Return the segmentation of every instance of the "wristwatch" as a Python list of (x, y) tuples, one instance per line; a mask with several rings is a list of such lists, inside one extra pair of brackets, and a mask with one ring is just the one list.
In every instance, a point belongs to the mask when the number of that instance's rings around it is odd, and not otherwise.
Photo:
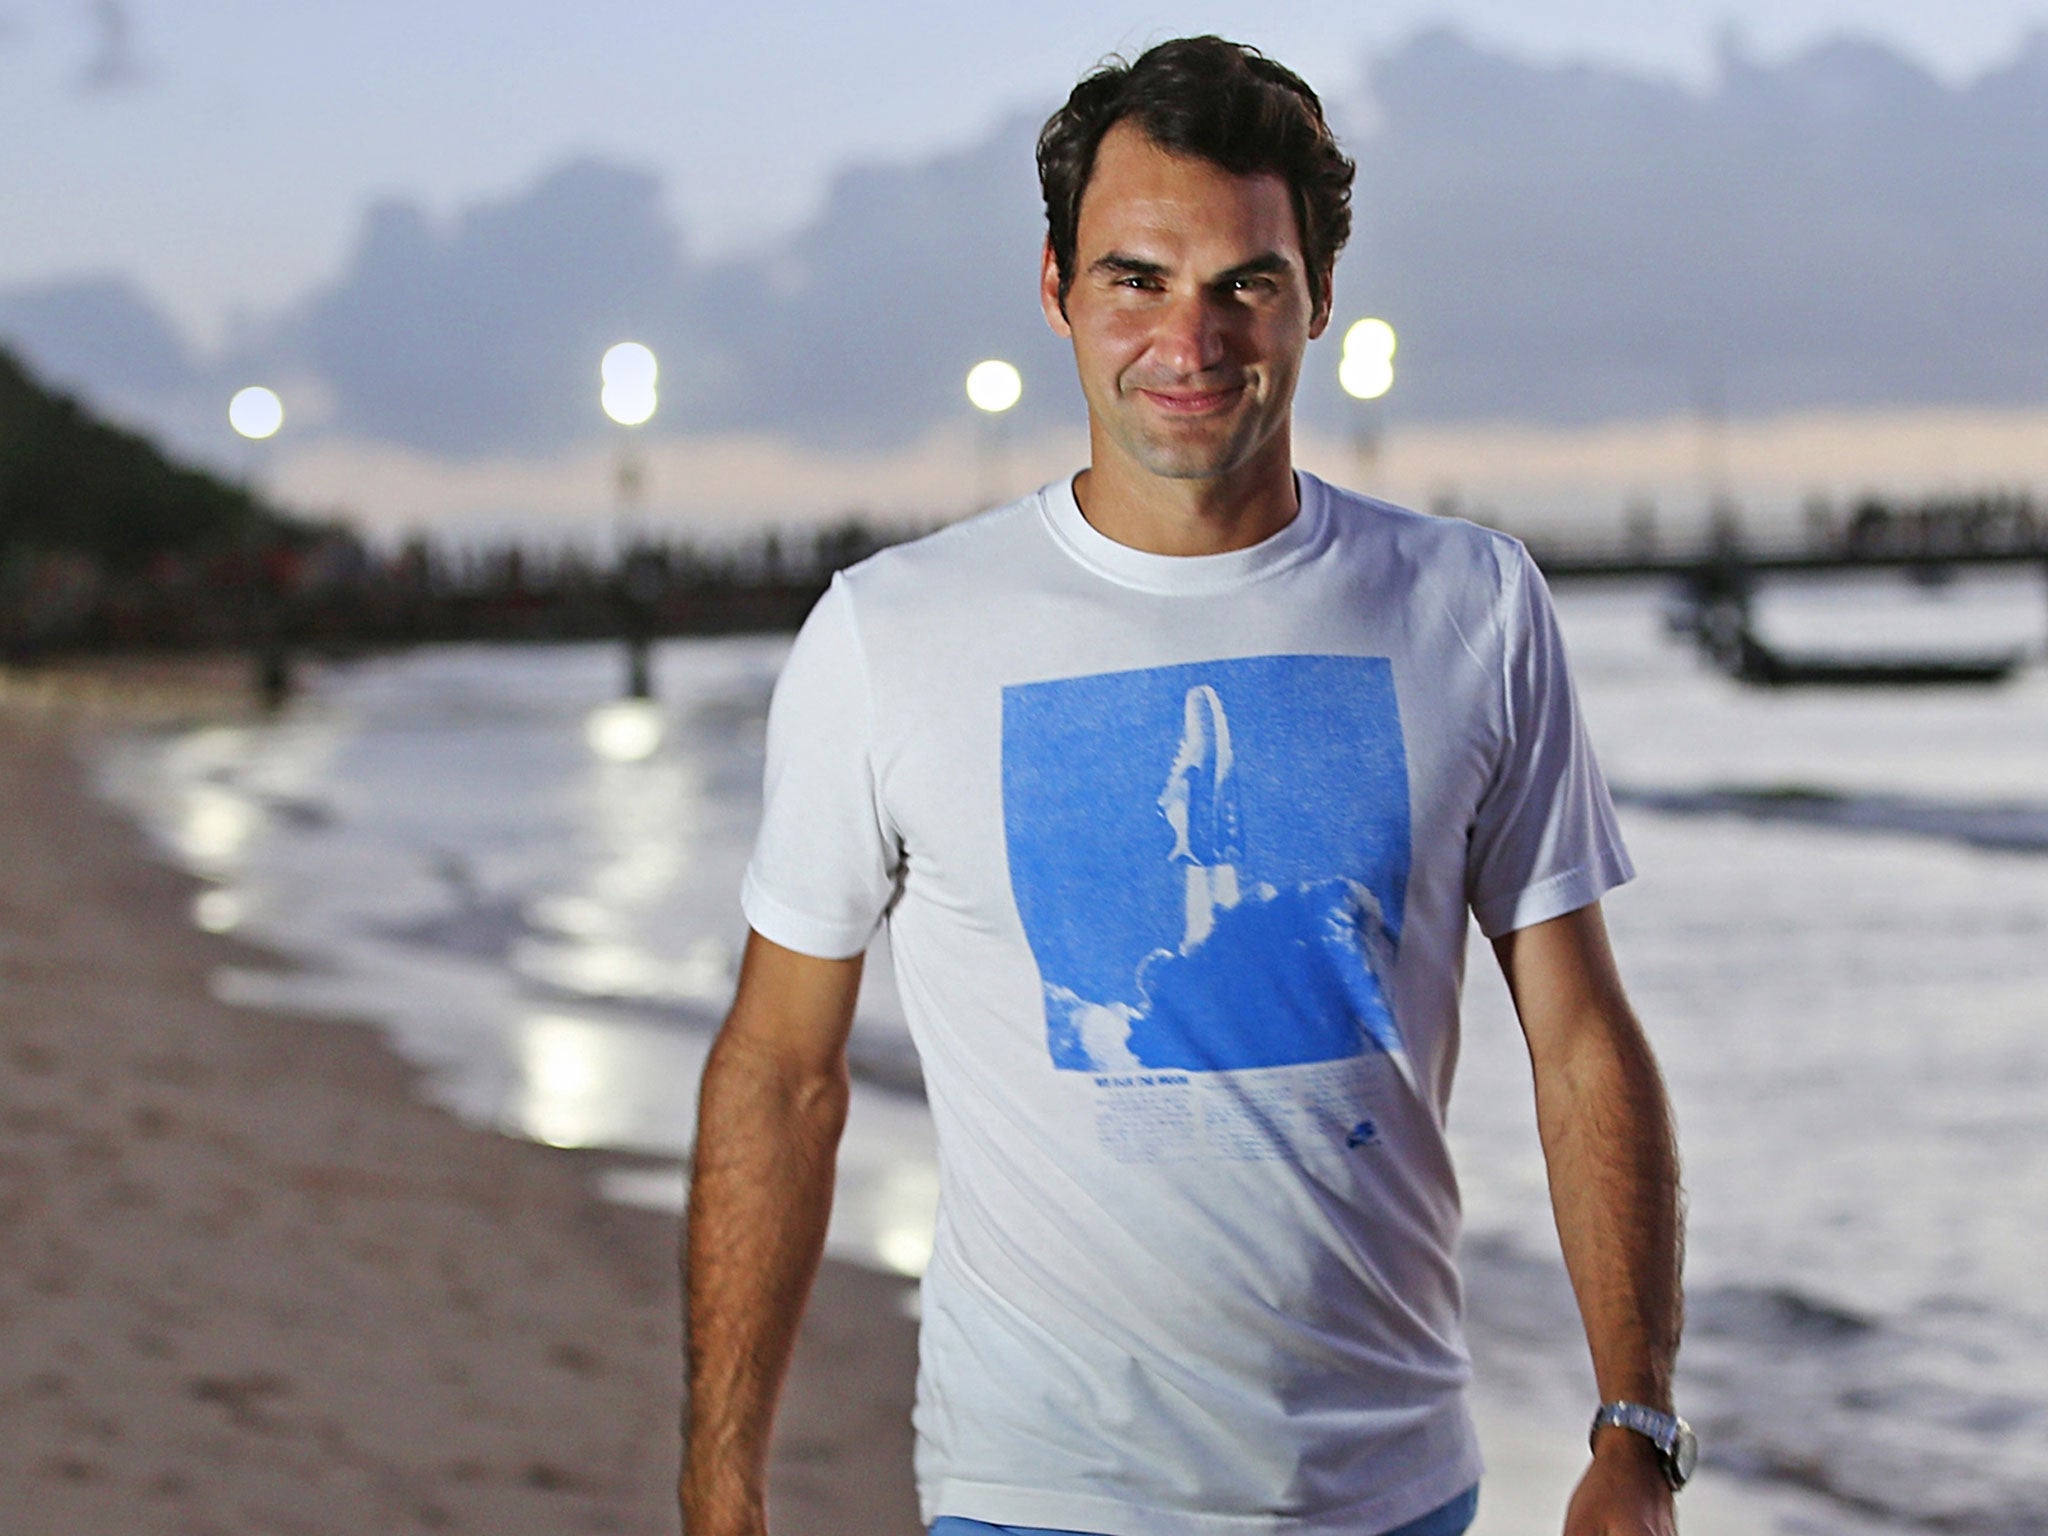
[(1698, 1455), (1698, 1438), (1684, 1419), (1634, 1402), (1615, 1401), (1601, 1404), (1593, 1419), (1589, 1439), (1596, 1440), (1600, 1430), (1610, 1425), (1622, 1427), (1646, 1438), (1655, 1446), (1662, 1471), (1673, 1490), (1682, 1489), (1693, 1475)]

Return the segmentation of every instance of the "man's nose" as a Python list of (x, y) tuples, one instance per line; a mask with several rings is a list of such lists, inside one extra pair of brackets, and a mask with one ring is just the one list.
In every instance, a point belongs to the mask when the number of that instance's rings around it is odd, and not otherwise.
[(1155, 351), (1160, 361), (1182, 374), (1197, 374), (1219, 365), (1225, 353), (1223, 319), (1211, 295), (1204, 292), (1178, 294), (1165, 306), (1155, 338)]

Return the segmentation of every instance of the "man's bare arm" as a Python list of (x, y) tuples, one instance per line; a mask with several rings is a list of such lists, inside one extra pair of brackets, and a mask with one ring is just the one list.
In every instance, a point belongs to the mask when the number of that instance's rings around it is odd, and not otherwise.
[[(1534, 1071), (1538, 1118), (1557, 1229), (1589, 1343), (1601, 1401), (1629, 1400), (1670, 1412), (1672, 1375), (1682, 1322), (1682, 1222), (1675, 1136), (1663, 1080), (1639, 1023), (1626, 999), (1598, 905), (1498, 938), (1494, 946), (1522, 1023)], [(1574, 1497), (1566, 1524), (1567, 1536), (1646, 1536), (1674, 1531), (1670, 1494), (1649, 1443), (1627, 1429), (1603, 1429), (1592, 1465)]]
[(692, 1536), (764, 1536), (767, 1451), (775, 1407), (789, 1364), (798, 1323), (820, 1261), (831, 1202), (836, 1154), (849, 1099), (845, 1052), (863, 961), (821, 960), (790, 951), (755, 934), (749, 937), (735, 1002), (711, 1052), (703, 1077), (685, 1242), (685, 1275), (688, 1375), (681, 1496), (683, 1527)]

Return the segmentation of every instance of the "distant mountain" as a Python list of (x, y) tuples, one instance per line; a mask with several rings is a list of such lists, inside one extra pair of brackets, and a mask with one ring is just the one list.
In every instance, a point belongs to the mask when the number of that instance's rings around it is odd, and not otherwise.
[[(1528, 64), (1437, 29), (1366, 65), (1357, 83), (1322, 82), (1360, 162), (1357, 233), (1338, 275), (1340, 320), (1378, 312), (1401, 331), (1397, 404), (1402, 417), (1580, 422), (1714, 405), (1741, 414), (1830, 405), (2036, 403), (2048, 395), (2048, 225), (2038, 207), (2048, 176), (2048, 33), (2037, 34), (2002, 68), (1953, 86), (1879, 44), (1839, 38), (1776, 65), (1728, 49), (1708, 90), (1604, 66)], [(442, 454), (546, 453), (598, 431), (596, 358), (628, 335), (653, 345), (665, 369), (656, 431), (756, 431), (823, 445), (895, 446), (965, 412), (959, 380), (980, 356), (1010, 356), (1029, 380), (1017, 415), (1026, 426), (1080, 420), (1070, 361), (1036, 312), (1035, 275), (1042, 229), (1027, 116), (1006, 121), (973, 146), (918, 163), (847, 168), (805, 227), (743, 259), (696, 260), (660, 212), (656, 178), (628, 167), (582, 159), (441, 226), (405, 201), (374, 207), (343, 273), (247, 344), (244, 366), (312, 376), (329, 397), (328, 428)], [(192, 367), (175, 336), (130, 289), (103, 283), (0, 297), (0, 333), (93, 397), (171, 392)], [(1301, 392), (1306, 419), (1336, 429), (1351, 409), (1334, 387), (1334, 356), (1317, 355)]]

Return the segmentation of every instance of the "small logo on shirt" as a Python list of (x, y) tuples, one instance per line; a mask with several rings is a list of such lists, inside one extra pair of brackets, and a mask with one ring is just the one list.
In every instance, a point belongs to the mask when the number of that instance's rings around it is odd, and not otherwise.
[(1356, 1149), (1376, 1144), (1379, 1140), (1379, 1130), (1374, 1120), (1368, 1118), (1357, 1122), (1347, 1134), (1346, 1145), (1348, 1149)]

